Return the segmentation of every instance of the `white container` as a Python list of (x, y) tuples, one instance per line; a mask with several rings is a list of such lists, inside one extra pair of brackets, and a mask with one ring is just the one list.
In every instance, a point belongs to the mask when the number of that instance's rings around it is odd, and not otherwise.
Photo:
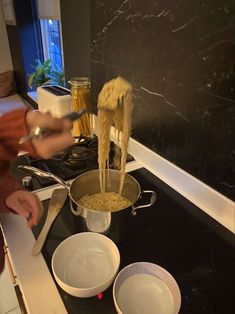
[(70, 113), (71, 111), (71, 99), (70, 90), (62, 87), (58, 85), (44, 85), (37, 88), (38, 100), (38, 108), (40, 112), (50, 112), (53, 117), (55, 117), (59, 118), (64, 116)]
[(66, 292), (72, 296), (85, 298), (95, 296), (108, 288), (112, 283), (118, 271), (120, 263), (120, 255), (117, 247), (112, 240), (105, 236), (94, 232), (83, 232), (71, 236), (63, 241), (56, 249), (52, 258), (52, 270), (55, 278), (60, 287)]
[(178, 314), (181, 303), (181, 296), (179, 288), (174, 278), (163, 268), (155, 264), (146, 262), (138, 262), (129, 265), (122, 269), (118, 274), (114, 282), (113, 289), (113, 297), (116, 309), (118, 314), (135, 314), (139, 313), (150, 314)]

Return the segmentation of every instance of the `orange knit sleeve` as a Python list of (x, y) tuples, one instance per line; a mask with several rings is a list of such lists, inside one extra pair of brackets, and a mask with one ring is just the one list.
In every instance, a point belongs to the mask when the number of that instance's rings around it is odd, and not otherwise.
[[(5, 201), (8, 196), (15, 191), (20, 190), (24, 190), (24, 189), (7, 171), (3, 177), (1, 173), (0, 184), (0, 212), (9, 212), (9, 208), (6, 205)], [(5, 168), (4, 170), (7, 170), (9, 166), (7, 162), (4, 164)]]
[(27, 151), (32, 155), (36, 155), (34, 151), (33, 146), (29, 143), (23, 144), (21, 145), (18, 143), (20, 138), (28, 133), (27, 124), (26, 126), (25, 116), (27, 112), (27, 109), (19, 109), (11, 112), (0, 117), (0, 211), (9, 211), (5, 204), (5, 200), (8, 195), (17, 190), (23, 189), (17, 182), (9, 173), (10, 161), (15, 159), (19, 151)]
[(18, 143), (20, 138), (28, 134), (28, 130), (25, 119), (25, 116), (28, 110), (26, 109), (18, 109), (20, 110), (15, 110), (4, 115), (0, 117), (0, 160), (10, 160), (14, 159), (17, 155), (19, 151), (27, 151), (32, 155), (36, 155), (31, 142), (23, 144)]

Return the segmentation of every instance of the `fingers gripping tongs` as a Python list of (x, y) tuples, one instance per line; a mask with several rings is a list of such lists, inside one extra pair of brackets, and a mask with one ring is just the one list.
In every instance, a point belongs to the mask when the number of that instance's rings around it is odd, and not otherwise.
[[(41, 138), (45, 133), (48, 130), (41, 128), (38, 126), (31, 130), (30, 134), (24, 137), (20, 138), (19, 143), (20, 144), (22, 144), (32, 140), (36, 138), (37, 139)], [(97, 113), (97, 109), (95, 108), (91, 108), (87, 109), (83, 109), (77, 112), (72, 112), (61, 118), (65, 118), (68, 119), (72, 122), (81, 118), (84, 114), (89, 113)]]

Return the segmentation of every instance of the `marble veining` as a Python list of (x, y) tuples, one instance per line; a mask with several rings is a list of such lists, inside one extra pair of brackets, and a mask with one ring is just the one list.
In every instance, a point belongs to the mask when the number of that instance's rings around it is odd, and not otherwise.
[(150, 0), (143, 1), (139, 0), (97, 0), (91, 2), (91, 64), (93, 97), (95, 101), (104, 82), (119, 75), (123, 76), (132, 83), (135, 106), (134, 111), (132, 136), (137, 140), (207, 184), (231, 199), (235, 200), (235, 58), (235, 0), (201, 0), (197, 1), (189, 0), (170, 1), (160, 0), (156, 1)]

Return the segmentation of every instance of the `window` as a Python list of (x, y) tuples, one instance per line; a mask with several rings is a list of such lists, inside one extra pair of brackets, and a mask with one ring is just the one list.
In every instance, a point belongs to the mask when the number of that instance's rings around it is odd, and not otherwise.
[(42, 38), (43, 48), (44, 60), (50, 59), (51, 60), (51, 64), (53, 68), (57, 68), (62, 71), (63, 65), (63, 61), (61, 43), (60, 27), (60, 23), (58, 20), (54, 20), (48, 19), (50, 20), (40, 20)]

